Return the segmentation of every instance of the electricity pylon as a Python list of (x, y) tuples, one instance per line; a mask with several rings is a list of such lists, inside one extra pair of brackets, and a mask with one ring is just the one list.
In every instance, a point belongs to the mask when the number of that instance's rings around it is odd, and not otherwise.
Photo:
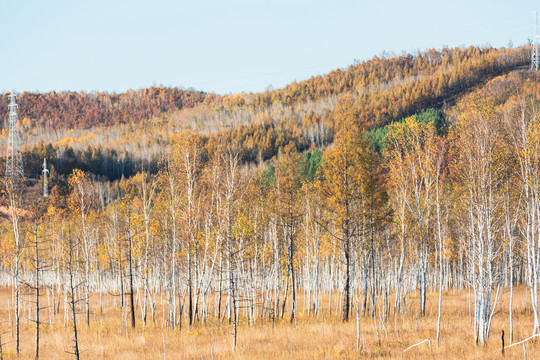
[(18, 117), (17, 112), (18, 106), (15, 101), (16, 96), (14, 92), (10, 92), (9, 99), (10, 102), (8, 106), (9, 116), (9, 122), (8, 145), (6, 157), (6, 178), (13, 184), (18, 181), (22, 181), (24, 178), (24, 173), (19, 130), (17, 124)]
[(48, 197), (48, 177), (49, 171), (47, 168), (46, 158), (44, 158), (43, 164), (42, 168), (43, 166), (42, 174), (43, 172), (43, 195), (44, 197)]
[(531, 65), (531, 69), (539, 70), (540, 64), (540, 56), (539, 41), (540, 36), (538, 33), (539, 28), (538, 17), (538, 13), (536, 10), (534, 13), (534, 34), (532, 48)]

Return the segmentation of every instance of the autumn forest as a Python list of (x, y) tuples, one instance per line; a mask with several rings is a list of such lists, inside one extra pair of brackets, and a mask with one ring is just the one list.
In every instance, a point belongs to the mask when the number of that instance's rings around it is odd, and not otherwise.
[[(4, 176), (5, 159), (1, 159), (0, 251), (0, 358), (201, 358), (254, 359), (277, 358), (481, 358), (534, 356), (540, 355), (540, 309), (540, 90), (538, 72), (530, 69), (530, 46), (501, 48), (481, 47), (433, 49), (413, 54), (387, 54), (272, 91), (223, 95), (159, 86), (122, 93), (82, 92), (19, 93), (17, 99), (25, 179)], [(0, 143), (4, 152), (8, 144), (8, 94), (0, 94), (0, 112), (4, 123)], [(43, 197), (43, 158), (49, 166), (47, 197)]]

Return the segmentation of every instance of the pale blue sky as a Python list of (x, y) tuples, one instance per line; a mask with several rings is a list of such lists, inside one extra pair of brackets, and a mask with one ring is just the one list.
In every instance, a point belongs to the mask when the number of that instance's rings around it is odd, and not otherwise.
[(109, 1), (0, 0), (0, 91), (103, 90), (117, 92), (157, 85), (188, 87), (220, 93), (262, 91), (270, 84), (275, 88), (353, 63), (354, 59), (369, 59), (385, 50), (398, 53), (450, 46), (490, 44), (497, 47), (506, 46), (510, 40), (516, 45), (525, 44), (533, 32), (533, 10), (540, 9), (540, 3), (531, 1), (492, 0), (488, 1), (423, 1), (283, 0), (173, 1), (157, 0)]

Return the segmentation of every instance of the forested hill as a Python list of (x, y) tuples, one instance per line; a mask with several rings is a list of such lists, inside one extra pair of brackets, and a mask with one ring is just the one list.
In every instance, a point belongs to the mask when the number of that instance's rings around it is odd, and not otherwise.
[(315, 101), (344, 93), (356, 94), (361, 119), (373, 127), (378, 127), (388, 122), (439, 104), (446, 99), (457, 95), (486, 80), (528, 64), (530, 60), (529, 48), (521, 47), (512, 49), (485, 47), (469, 47), (467, 48), (445, 48), (439, 51), (433, 49), (423, 52), (398, 56), (378, 57), (350, 66), (346, 69), (338, 69), (324, 76), (318, 76), (302, 82), (295, 82), (280, 90), (256, 94), (246, 101), (255, 105), (262, 106), (278, 103), (292, 105), (307, 101)]
[[(40, 125), (51, 129), (66, 128), (90, 128), (96, 126), (110, 126), (127, 123), (134, 123), (175, 110), (192, 107), (196, 104), (216, 96), (196, 91), (184, 90), (176, 88), (150, 87), (150, 88), (127, 92), (119, 94), (102, 92), (54, 92), (45, 93), (25, 92), (19, 95), (17, 99), (19, 106), (19, 118), (30, 127)], [(0, 114), (7, 114), (8, 94), (0, 94)]]
[[(229, 143), (240, 150), (244, 162), (258, 163), (272, 160), (290, 143), (294, 143), (300, 152), (315, 147), (324, 148), (333, 142), (335, 133), (336, 106), (342, 97), (347, 96), (355, 118), (364, 130), (372, 130), (380, 139), (386, 125), (427, 109), (436, 108), (447, 114), (456, 101), (494, 81), (501, 85), (501, 78), (505, 78), (505, 85), (490, 88), (495, 97), (502, 94), (509, 87), (520, 88), (532, 74), (528, 69), (530, 58), (530, 48), (497, 49), (489, 47), (471, 47), (427, 51), (399, 56), (382, 56), (300, 82), (293, 83), (282, 89), (252, 94), (238, 94), (223, 96), (173, 88), (149, 88), (120, 94), (53, 92), (44, 94), (24, 93), (18, 96), (26, 176), (39, 179), (42, 160), (45, 156), (59, 174), (67, 176), (75, 168), (113, 180), (132, 175), (137, 171), (135, 165), (145, 159), (149, 169), (157, 169), (158, 160), (168, 145), (172, 135), (188, 127), (209, 139), (219, 137), (219, 142)], [(7, 93), (0, 97), (0, 113), (4, 121), (7, 117)], [(0, 144), (7, 145), (7, 134), (5, 130), (0, 137)]]
[[(338, 69), (326, 75), (291, 84), (282, 89), (253, 94), (236, 94), (223, 97), (198, 91), (156, 87), (117, 94), (101, 92), (53, 92), (45, 93), (23, 92), (18, 98), (21, 118), (26, 128), (43, 127), (50, 129), (67, 129), (71, 128), (86, 129), (98, 126), (110, 126), (129, 123), (136, 123), (198, 105), (207, 106), (212, 111), (229, 111), (244, 108), (259, 111), (279, 105), (294, 109), (302, 104), (326, 100), (344, 93), (352, 93), (357, 99), (358, 112), (362, 121), (372, 127), (378, 127), (426, 108), (440, 105), (446, 99), (466, 91), (481, 82), (527, 64), (530, 58), (527, 48), (499, 49), (488, 47), (469, 47), (426, 51), (398, 56), (379, 56), (367, 61), (359, 62), (344, 69)], [(0, 114), (7, 114), (7, 94), (0, 94)]]

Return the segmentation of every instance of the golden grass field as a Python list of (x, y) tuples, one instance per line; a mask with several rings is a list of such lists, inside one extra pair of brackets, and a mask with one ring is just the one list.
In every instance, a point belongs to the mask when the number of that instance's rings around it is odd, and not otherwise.
[[(502, 305), (498, 305), (492, 326), (492, 332), (487, 346), (475, 346), (473, 342), (472, 326), (469, 314), (468, 292), (444, 292), (443, 313), (440, 346), (435, 345), (437, 322), (437, 292), (429, 295), (427, 307), (427, 316), (417, 318), (417, 304), (415, 296), (409, 297), (410, 307), (407, 315), (398, 317), (395, 325), (393, 313), (386, 323), (387, 337), (379, 322), (381, 341), (379, 346), (372, 317), (361, 318), (361, 349), (356, 351), (356, 307), (349, 323), (342, 323), (338, 314), (328, 315), (325, 308), (325, 316), (317, 318), (302, 313), (303, 297), (299, 296), (299, 313), (297, 325), (289, 325), (288, 316), (276, 322), (273, 328), (271, 322), (250, 326), (244, 323), (238, 328), (238, 346), (236, 352), (232, 352), (232, 328), (225, 324), (196, 324), (189, 329), (184, 326), (181, 331), (161, 328), (161, 313), (158, 308), (156, 326), (150, 321), (143, 331), (139, 312), (137, 315), (137, 326), (135, 330), (123, 326), (121, 311), (112, 305), (113, 300), (109, 298), (110, 306), (107, 314), (100, 314), (97, 295), (92, 296), (94, 307), (90, 327), (86, 326), (83, 314), (78, 319), (81, 359), (213, 359), (241, 359), (344, 359), (367, 358), (404, 359), (500, 359), (501, 329), (506, 331), (506, 344), (509, 344), (508, 291), (504, 293)], [(68, 352), (72, 335), (70, 326), (64, 327), (64, 316), (62, 308), (51, 329), (46, 309), (43, 313), (44, 322), (41, 333), (40, 359), (66, 359), (74, 357)], [(514, 290), (514, 342), (530, 337), (533, 322), (527, 288), (521, 287)], [(8, 305), (11, 301), (11, 288), (0, 288), (0, 301), (4, 351), (4, 359), (16, 358), (14, 339), (9, 322)], [(24, 317), (21, 338), (21, 359), (34, 358), (34, 328)], [(528, 359), (540, 359), (540, 338), (536, 338), (526, 343)], [(523, 359), (523, 346), (519, 345), (506, 350), (506, 359)], [(427, 342), (404, 353), (404, 349), (427, 338), (433, 339), (431, 351)]]

